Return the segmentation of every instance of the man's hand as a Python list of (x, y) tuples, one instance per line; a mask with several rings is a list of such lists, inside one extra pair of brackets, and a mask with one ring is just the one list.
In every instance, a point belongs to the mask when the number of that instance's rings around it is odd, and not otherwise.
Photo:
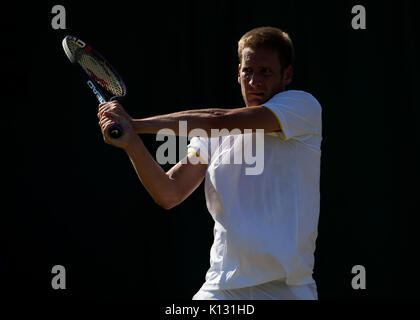
[[(99, 123), (103, 136), (105, 142), (109, 144), (123, 149), (127, 149), (133, 140), (137, 136), (133, 129), (132, 122), (132, 118), (130, 117), (119, 103), (118, 101), (113, 101), (100, 104), (98, 113)], [(123, 132), (122, 136), (117, 139), (112, 139), (108, 134), (108, 130), (111, 126), (117, 124), (122, 128)]]

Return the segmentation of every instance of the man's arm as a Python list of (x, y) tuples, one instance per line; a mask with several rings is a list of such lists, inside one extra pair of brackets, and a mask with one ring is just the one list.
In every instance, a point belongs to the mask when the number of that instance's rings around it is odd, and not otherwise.
[(211, 129), (227, 129), (230, 131), (233, 129), (239, 129), (242, 133), (244, 129), (263, 129), (267, 133), (282, 130), (278, 121), (271, 111), (262, 106), (254, 106), (248, 107), (232, 109), (226, 109), (214, 108), (208, 109), (190, 110), (156, 116), (143, 119), (137, 119), (133, 120), (133, 126), (136, 133), (141, 134), (145, 133), (156, 134), (161, 128), (167, 128), (173, 130), (179, 136), (179, 121), (187, 121), (188, 131), (195, 129), (203, 129), (209, 138), (211, 135)]
[[(165, 173), (161, 166), (155, 160), (149, 152), (138, 135), (134, 131), (129, 117), (124, 114), (119, 115), (111, 112), (106, 111), (101, 114), (99, 123), (104, 137), (105, 142), (125, 150), (131, 161), (140, 181), (157, 204), (166, 209), (170, 209), (179, 204), (184, 200), (200, 185), (204, 178), (206, 173), (207, 165), (199, 163), (194, 165), (188, 161), (196, 155), (191, 154), (187, 156), (187, 161), (181, 161)], [(119, 123), (125, 133), (118, 139), (111, 139), (108, 135), (108, 128), (115, 123)]]
[[(176, 135), (180, 135), (179, 126), (179, 121), (187, 121), (188, 131), (195, 129), (203, 129), (209, 138), (211, 135), (211, 129), (227, 129), (230, 131), (233, 129), (238, 129), (242, 131), (245, 129), (263, 129), (267, 133), (281, 130), (280, 124), (272, 112), (268, 109), (262, 106), (249, 107), (230, 109), (226, 109), (214, 108), (208, 109), (190, 110), (178, 112), (141, 119), (132, 119), (132, 125), (136, 134), (155, 134), (160, 130), (164, 128), (170, 129), (174, 131)], [(107, 104), (99, 109), (99, 114), (104, 111), (109, 111), (118, 113), (125, 112), (123, 108), (116, 102), (112, 104)]]
[(192, 164), (188, 161), (190, 157), (195, 155), (189, 155), (186, 163), (179, 162), (175, 165), (165, 174), (162, 168), (153, 158), (148, 151), (139, 137), (135, 138), (125, 150), (131, 161), (140, 181), (157, 204), (167, 210), (171, 209), (182, 202), (200, 185), (204, 178), (206, 173), (207, 165), (203, 164)]

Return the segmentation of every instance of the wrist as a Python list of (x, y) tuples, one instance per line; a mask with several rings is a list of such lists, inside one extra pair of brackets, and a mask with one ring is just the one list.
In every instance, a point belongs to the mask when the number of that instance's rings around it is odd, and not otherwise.
[(146, 133), (145, 128), (145, 121), (142, 119), (132, 119), (132, 125), (135, 133), (138, 134)]
[(131, 135), (124, 147), (125, 152), (130, 155), (131, 154), (137, 150), (139, 146), (142, 142), (140, 138), (137, 134), (132, 134), (134, 135)]

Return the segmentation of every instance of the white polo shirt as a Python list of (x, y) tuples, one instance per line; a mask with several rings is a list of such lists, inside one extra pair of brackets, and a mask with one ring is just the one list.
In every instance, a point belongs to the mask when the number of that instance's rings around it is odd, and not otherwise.
[[(288, 285), (300, 285), (314, 283), (313, 276), (314, 254), (318, 223), (320, 198), (319, 192), (321, 144), (321, 106), (311, 94), (302, 91), (288, 90), (273, 96), (264, 106), (271, 110), (280, 122), (282, 132), (258, 135), (252, 133), (211, 138), (195, 137), (191, 140), (187, 151), (196, 153), (209, 162), (205, 180), (205, 192), (207, 207), (215, 222), (214, 229), (214, 241), (210, 254), (210, 267), (206, 275), (206, 280), (202, 288), (207, 290), (224, 289), (232, 289), (256, 285), (278, 279), (284, 279)], [(245, 160), (245, 150), (252, 150), (258, 153), (254, 166)], [(253, 170), (258, 174), (249, 174), (250, 168), (260, 166), (263, 160), (263, 170)], [(256, 147), (256, 137), (263, 138), (263, 148)], [(239, 156), (235, 161), (231, 155), (243, 155), (241, 165)]]

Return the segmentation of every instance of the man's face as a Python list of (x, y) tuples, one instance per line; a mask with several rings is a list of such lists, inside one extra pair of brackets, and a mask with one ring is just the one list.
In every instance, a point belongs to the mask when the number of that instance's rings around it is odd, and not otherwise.
[(238, 70), (238, 82), (241, 86), (242, 95), (246, 106), (257, 106), (263, 104), (276, 94), (285, 90), (285, 86), (291, 82), (292, 74), (292, 67), (290, 66), (283, 71), (279, 60), (278, 55), (275, 51), (268, 49), (260, 49), (252, 50), (246, 46), (242, 52), (242, 60)]

